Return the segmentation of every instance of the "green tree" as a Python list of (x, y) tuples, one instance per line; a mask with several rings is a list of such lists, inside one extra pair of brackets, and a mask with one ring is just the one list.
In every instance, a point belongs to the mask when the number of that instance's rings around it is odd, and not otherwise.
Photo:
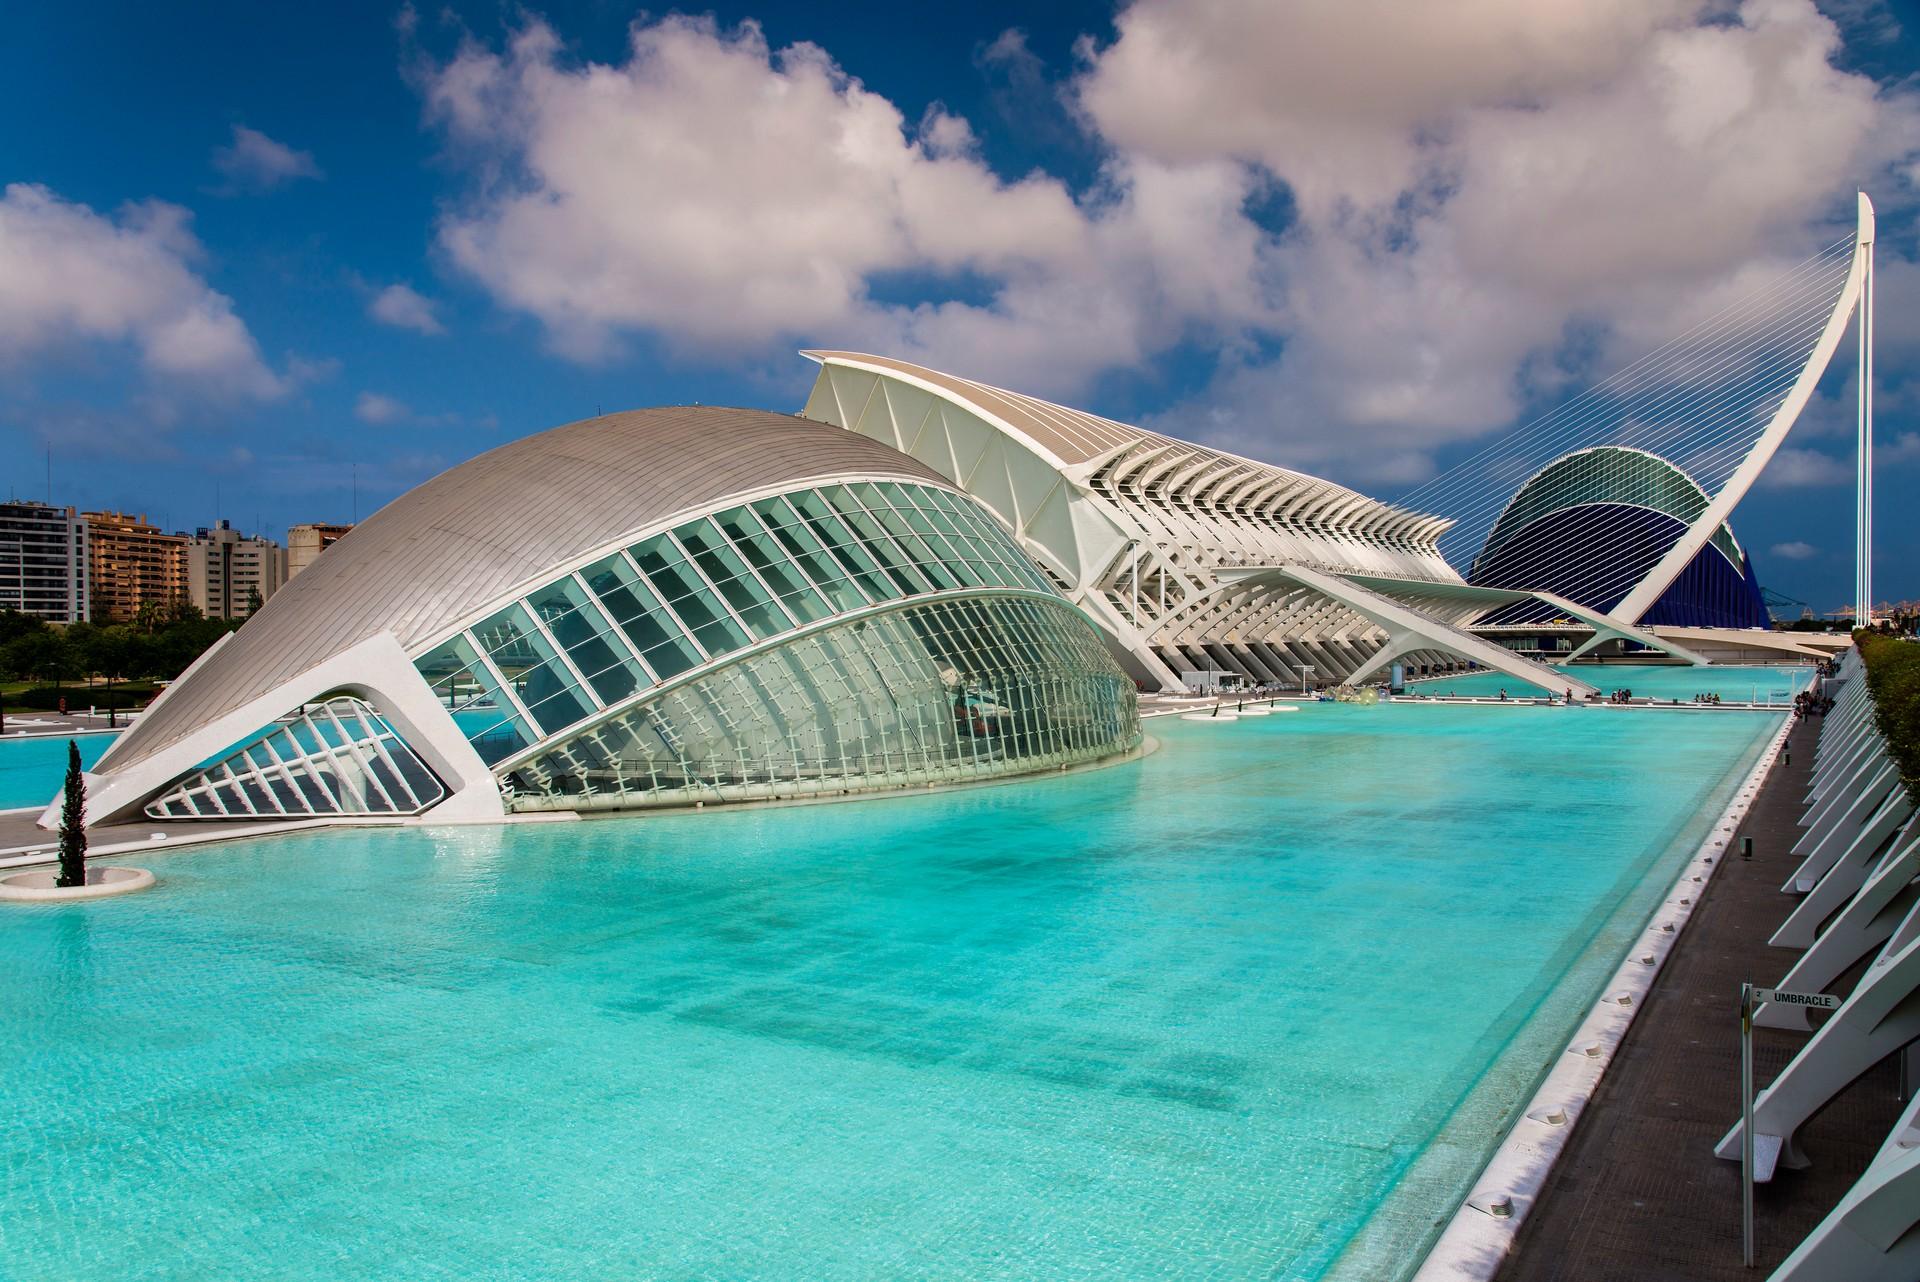
[(62, 681), (73, 676), (76, 668), (74, 654), (66, 639), (54, 629), (47, 628), (37, 632), (29, 632), (15, 639), (6, 646), (7, 657), (5, 666), (20, 675), (50, 681), (57, 687)]
[(86, 881), (85, 864), (87, 845), (84, 814), (85, 808), (85, 787), (80, 754), (76, 741), (70, 740), (59, 836), (59, 869), (55, 884), (59, 887), (85, 886)]

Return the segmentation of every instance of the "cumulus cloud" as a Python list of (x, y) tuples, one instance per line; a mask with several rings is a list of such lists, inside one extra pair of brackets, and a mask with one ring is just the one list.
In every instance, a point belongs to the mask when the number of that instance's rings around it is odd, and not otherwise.
[[(428, 414), (419, 412), (407, 403), (393, 396), (370, 390), (360, 392), (356, 400), (353, 414), (361, 421), (376, 426), (407, 425), (421, 427), (444, 426), (457, 423), (460, 417), (454, 413)], [(481, 426), (489, 426), (484, 419)]]
[[(1065, 394), (1096, 372), (1177, 342), (1188, 324), (1231, 328), (1266, 314), (1259, 233), (1239, 213), (1263, 179), (1230, 162), (1172, 168), (1114, 156), (1099, 187), (1078, 200), (1061, 182), (1040, 174), (1005, 182), (980, 160), (968, 123), (936, 107), (915, 124), (809, 43), (773, 50), (755, 23), (724, 30), (709, 19), (674, 17), (634, 26), (624, 62), (574, 65), (549, 26), (533, 21), (499, 51), (472, 43), (421, 77), (429, 115), (476, 177), (474, 197), (441, 225), (441, 248), (506, 306), (537, 317), (560, 352), (587, 361), (610, 353), (624, 333), (644, 330), (708, 352), (764, 354), (793, 341), (870, 345)], [(902, 280), (923, 303), (883, 304), (874, 295)]]
[(1039, 172), (1012, 179), (990, 169), (967, 122), (936, 106), (914, 122), (811, 43), (773, 49), (758, 26), (677, 16), (637, 22), (619, 60), (582, 62), (537, 18), (498, 47), (473, 41), (418, 73), (427, 116), (473, 184), (438, 227), (440, 249), (505, 307), (535, 317), (559, 352), (593, 361), (640, 333), (710, 354), (758, 360), (791, 343), (871, 347), (1067, 399), (1104, 370), (1138, 368), (1181, 343), (1216, 354), (1213, 384), (1158, 418), (1168, 430), (1370, 481), (1418, 479), (1444, 444), (1484, 433), (1672, 335), (1845, 231), (1852, 187), (1914, 166), (1915, 94), (1841, 69), (1839, 29), (1808, 0), (1563, 0), (1442, 0), (1412, 7), (1392, 0), (1134, 0), (1105, 42), (1083, 41), (1070, 79), (1054, 81), (1017, 30), (977, 53), (995, 110), (1041, 116), (1050, 102), (1100, 163), (1084, 191)]
[(249, 330), (234, 311), (232, 300), (210, 287), (196, 269), (203, 251), (189, 229), (190, 213), (177, 206), (156, 201), (127, 206), (112, 218), (34, 184), (13, 184), (0, 195), (0, 372), (24, 370), (29, 358), (87, 342), (130, 344), (149, 379), (173, 392), (199, 398), (270, 400), (285, 394), (290, 383), (267, 367)]
[(382, 425), (403, 421), (411, 417), (411, 411), (405, 403), (393, 397), (373, 391), (363, 391), (357, 399), (354, 412), (356, 417), (369, 424)]
[(226, 193), (270, 191), (300, 179), (319, 179), (325, 176), (310, 152), (295, 149), (249, 127), (234, 125), (231, 143), (213, 150), (212, 164), (227, 180)]
[(447, 331), (438, 316), (435, 304), (405, 283), (396, 283), (381, 290), (371, 299), (368, 309), (369, 315), (384, 324), (400, 328), (410, 329), (426, 335), (442, 335)]
[(1795, 561), (1809, 560), (1818, 555), (1819, 549), (1803, 541), (1798, 540), (1775, 544), (1771, 549), (1771, 554), (1778, 558)]
[[(1286, 181), (1300, 211), (1276, 261), (1285, 284), (1286, 348), (1279, 361), (1226, 362), (1217, 384), (1169, 417), (1209, 422), (1224, 438), (1304, 460), (1344, 457), (1371, 480), (1417, 477), (1434, 446), (1509, 422), (1525, 407), (1661, 341), (1844, 231), (1853, 184), (1894, 164), (1883, 139), (1913, 137), (1914, 103), (1834, 66), (1838, 31), (1806, 0), (1753, 0), (1720, 19), (1702, 3), (1532, 5), (1524, 0), (1466, 0), (1409, 8), (1384, 1), (1273, 6), (1250, 0), (1141, 0), (1121, 15), (1114, 44), (1089, 53), (1079, 98), (1091, 122), (1116, 143), (1175, 163), (1228, 154)], [(1591, 349), (1574, 370), (1555, 357), (1576, 333)]]

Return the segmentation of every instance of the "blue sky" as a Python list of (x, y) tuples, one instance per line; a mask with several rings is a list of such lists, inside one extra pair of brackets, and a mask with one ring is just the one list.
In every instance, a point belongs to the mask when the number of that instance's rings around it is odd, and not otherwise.
[[(812, 375), (797, 346), (885, 350), (1342, 480), (1386, 498), (1668, 333), (1739, 278), (1828, 244), (1861, 184), (1881, 206), (1881, 595), (1920, 597), (1920, 542), (1897, 497), (1920, 480), (1920, 285), (1914, 211), (1920, 192), (1920, 14), (1871, 3), (1529, 3), (1392, 10), (1387, 0), (1277, 6), (1238, 0), (1143, 0), (1133, 5), (726, 5), (688, 15), (605, 4), (330, 7), (324, 19), (282, 6), (27, 6), (10, 15), (0, 77), (0, 445), (10, 492), (43, 498), (49, 445), (54, 501), (144, 511), (172, 527), (346, 519), (363, 514), (434, 472), (507, 439), (602, 410), (692, 400), (797, 409)], [(1823, 609), (1839, 605), (1851, 576), (1847, 368), (1838, 368), (1786, 457), (1734, 518), (1766, 585)]]

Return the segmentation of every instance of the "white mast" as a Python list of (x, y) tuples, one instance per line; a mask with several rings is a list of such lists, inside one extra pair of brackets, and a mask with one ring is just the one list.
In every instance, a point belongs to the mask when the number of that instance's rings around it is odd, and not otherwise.
[(1859, 240), (1864, 268), (1856, 314), (1857, 359), (1857, 418), (1858, 436), (1856, 458), (1857, 507), (1856, 516), (1857, 557), (1855, 591), (1857, 628), (1870, 625), (1872, 605), (1872, 390), (1873, 264), (1874, 211), (1865, 192), (1859, 194)]

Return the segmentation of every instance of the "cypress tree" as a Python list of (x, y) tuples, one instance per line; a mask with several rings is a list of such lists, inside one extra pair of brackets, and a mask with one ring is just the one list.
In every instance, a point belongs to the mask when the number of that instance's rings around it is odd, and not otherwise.
[(85, 788), (80, 755), (76, 741), (70, 739), (68, 768), (66, 776), (59, 839), (59, 870), (56, 882), (57, 887), (76, 887), (86, 885), (85, 864), (87, 840), (84, 826)]

